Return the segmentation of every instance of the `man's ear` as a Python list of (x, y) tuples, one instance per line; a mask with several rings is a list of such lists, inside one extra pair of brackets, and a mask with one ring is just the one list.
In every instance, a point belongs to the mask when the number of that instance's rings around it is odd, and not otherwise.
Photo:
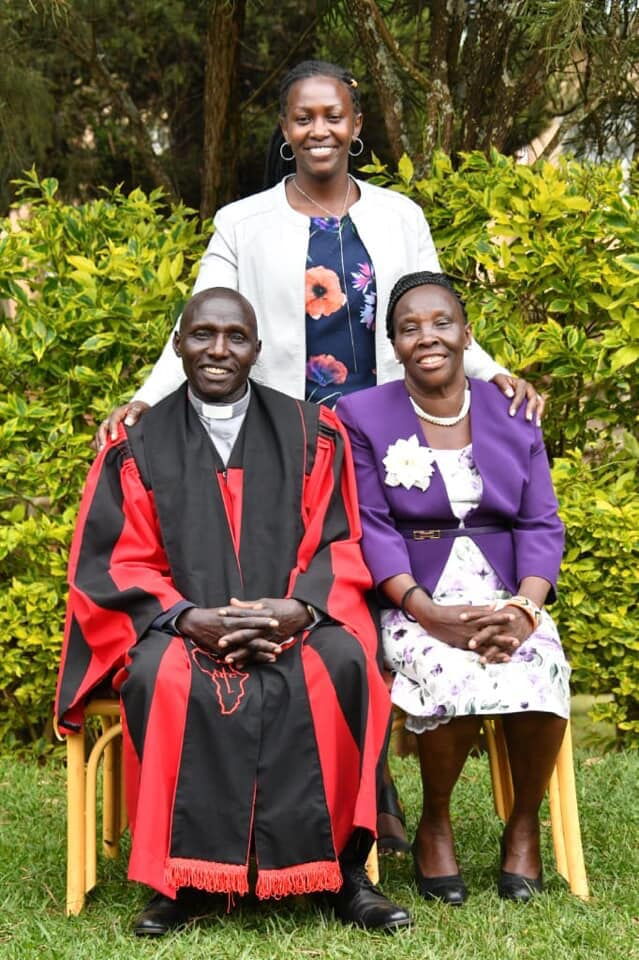
[(179, 357), (181, 357), (180, 347), (181, 341), (181, 336), (179, 330), (175, 330), (173, 337), (173, 347), (175, 354)]
[(261, 352), (262, 346), (262, 341), (258, 339), (256, 343), (256, 349), (255, 351), (256, 355), (256, 359), (258, 358)]
[(472, 342), (472, 330), (470, 325), (466, 323), (465, 330), (465, 349), (469, 348)]

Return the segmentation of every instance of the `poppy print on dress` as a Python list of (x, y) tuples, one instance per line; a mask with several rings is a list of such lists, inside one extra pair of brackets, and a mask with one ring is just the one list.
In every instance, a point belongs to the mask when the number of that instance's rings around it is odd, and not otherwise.
[(328, 217), (311, 218), (305, 282), (307, 370), (305, 399), (334, 406), (341, 395), (375, 385), (375, 344), (374, 340), (376, 295), (374, 267), (349, 215), (341, 219)]
[(345, 365), (330, 354), (325, 354), (310, 357), (306, 366), (306, 379), (325, 387), (330, 384), (343, 384), (347, 377), (348, 371)]
[(341, 289), (339, 279), (335, 272), (324, 267), (314, 267), (306, 270), (305, 299), (306, 313), (316, 320), (321, 316), (329, 316), (345, 304), (346, 296)]

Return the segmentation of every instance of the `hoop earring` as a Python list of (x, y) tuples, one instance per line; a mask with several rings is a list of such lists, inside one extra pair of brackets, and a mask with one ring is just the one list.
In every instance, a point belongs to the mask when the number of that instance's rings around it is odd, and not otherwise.
[(279, 148), (279, 152), (281, 159), (287, 162), (294, 160), (294, 153), (291, 147), (291, 156), (286, 156), (284, 152), (284, 148), (288, 146), (290, 147), (290, 143), (287, 141), (283, 141)]
[(353, 139), (351, 146), (356, 143), (359, 143), (359, 149), (357, 152), (353, 152), (351, 148), (349, 148), (348, 152), (351, 157), (358, 157), (363, 153), (364, 149), (364, 144), (361, 138), (357, 137)]

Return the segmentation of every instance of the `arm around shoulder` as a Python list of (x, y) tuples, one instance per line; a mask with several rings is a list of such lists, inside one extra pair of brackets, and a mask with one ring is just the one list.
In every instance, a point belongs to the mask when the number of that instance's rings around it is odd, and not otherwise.
[(226, 287), (238, 290), (238, 258), (236, 246), (236, 238), (233, 218), (227, 208), (222, 208), (216, 215), (214, 219), (214, 231), (200, 264), (198, 275), (193, 290), (193, 294), (214, 287)]

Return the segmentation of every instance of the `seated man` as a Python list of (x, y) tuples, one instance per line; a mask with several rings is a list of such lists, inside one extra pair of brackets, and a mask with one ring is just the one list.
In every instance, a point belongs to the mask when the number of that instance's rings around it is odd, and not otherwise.
[(196, 892), (247, 894), (249, 858), (255, 856), (257, 898), (328, 891), (339, 918), (363, 927), (393, 931), (410, 923), (408, 914), (369, 883), (364, 868), (376, 822), (376, 775), (386, 733), (390, 702), (376, 661), (377, 634), (363, 595), (371, 582), (359, 549), (360, 532), (351, 458), (343, 429), (332, 411), (293, 399), (247, 380), (260, 349), (253, 308), (238, 292), (215, 287), (189, 300), (174, 344), (188, 382), (156, 406), (135, 427), (123, 428), (99, 455), (89, 475), (71, 553), (69, 606), (56, 709), (61, 730), (76, 730), (82, 722), (84, 702), (94, 688), (112, 674), (122, 702), (127, 798), (132, 835), (129, 877), (157, 891), (134, 925), (137, 935), (159, 936), (195, 914)]

